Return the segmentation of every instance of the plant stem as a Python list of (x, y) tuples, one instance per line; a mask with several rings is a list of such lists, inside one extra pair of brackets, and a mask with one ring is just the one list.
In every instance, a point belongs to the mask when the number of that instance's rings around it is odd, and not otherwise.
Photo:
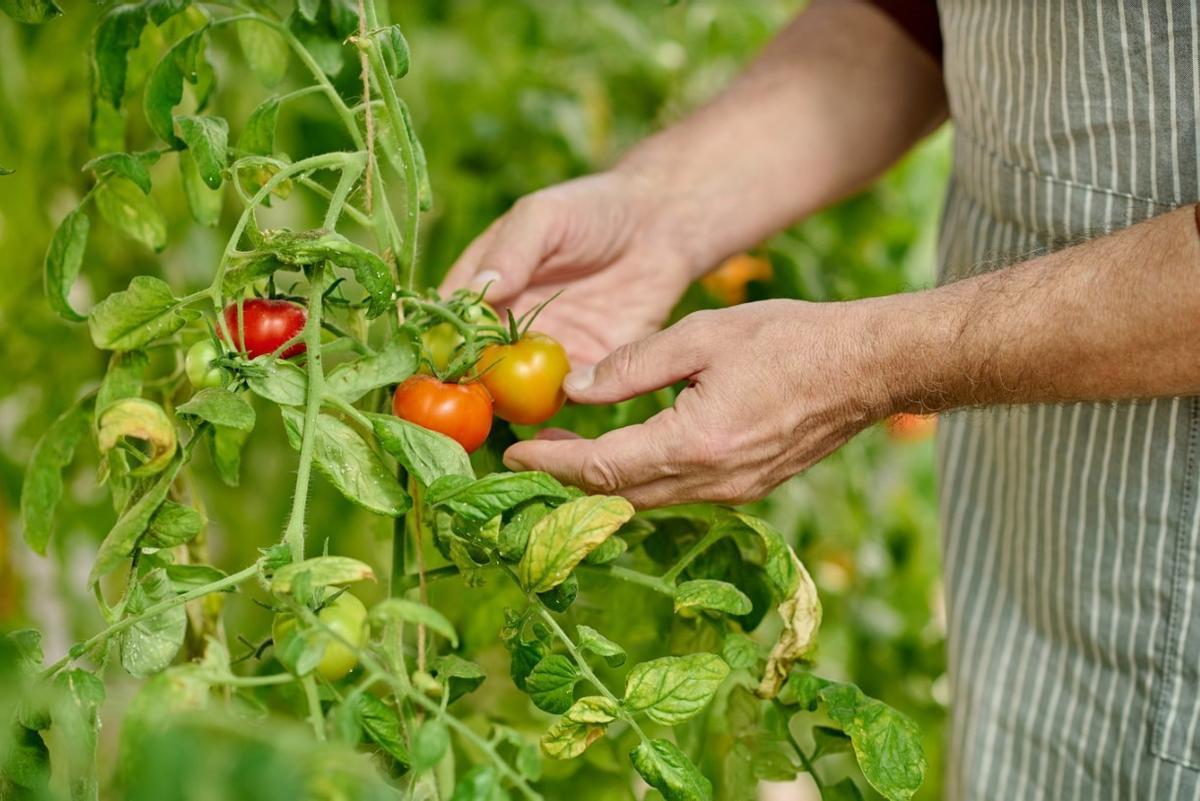
[[(824, 796), (824, 785), (809, 756), (800, 745), (793, 734), (789, 726), (785, 725), (785, 730), (789, 742), (797, 754), (805, 771), (809, 774), (822, 797)], [(776, 700), (772, 703), (782, 712), (787, 713), (788, 711), (781, 703)]]
[(720, 529), (714, 530), (710, 529), (706, 534), (689, 549), (662, 577), (662, 581), (672, 586), (680, 574), (699, 556), (714, 544), (727, 536), (726, 531)]
[(646, 574), (617, 565), (594, 565), (580, 564), (577, 569), (586, 574), (595, 575), (600, 575), (638, 585), (667, 596), (673, 598), (675, 594), (673, 587), (662, 578)]
[(109, 639), (142, 621), (153, 617), (173, 608), (212, 593), (236, 586), (256, 575), (258, 571), (258, 564), (256, 563), (239, 572), (152, 605), (141, 613), (118, 621), (70, 650), (68, 654), (42, 671), (42, 677), (50, 677), (72, 662), (84, 656), (89, 652)]
[(321, 708), (317, 686), (312, 674), (310, 673), (301, 680), (304, 688), (309, 711), (309, 719), (312, 726), (317, 740), (322, 742), (326, 740), (324, 722), (324, 716)]
[(324, 387), (324, 377), (320, 353), (322, 298), (326, 269), (323, 264), (314, 267), (309, 289), (308, 315), (304, 334), (308, 357), (308, 379), (306, 405), (299, 461), (291, 514), (283, 541), (289, 545), (294, 563), (304, 559), (304, 528), (307, 498), (316, 437), (316, 431)]

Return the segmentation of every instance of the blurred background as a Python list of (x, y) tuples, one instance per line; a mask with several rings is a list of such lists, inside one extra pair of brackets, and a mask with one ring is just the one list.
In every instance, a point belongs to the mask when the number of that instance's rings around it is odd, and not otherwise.
[[(437, 279), (471, 238), (519, 197), (539, 187), (602, 168), (638, 139), (680, 117), (719, 89), (802, 4), (799, 0), (683, 0), (673, 6), (649, 0), (408, 0), (392, 3), (392, 19), (403, 26), (413, 50), (413, 71), (399, 84), (427, 153), (435, 201), (425, 220), (422, 267), (427, 284)], [(101, 624), (83, 580), (96, 545), (115, 518), (106, 494), (95, 487), (96, 456), (85, 450), (66, 476), (67, 492), (48, 559), (38, 558), (23, 545), (17, 513), (23, 469), (39, 433), (103, 374), (106, 358), (90, 344), (85, 325), (68, 325), (52, 314), (42, 295), (41, 260), (54, 227), (91, 184), (78, 167), (96, 154), (89, 140), (87, 52), (90, 30), (102, 8), (77, 1), (63, 18), (39, 29), (0, 18), (0, 164), (18, 171), (0, 180), (0, 609), (0, 630), (32, 625), (44, 630), (46, 657), (53, 659)], [(931, 770), (919, 798), (939, 798), (946, 693), (932, 440), (926, 427), (870, 430), (753, 509), (783, 530), (815, 577), (826, 608), (817, 671), (850, 681), (913, 716), (924, 730)], [(871, 190), (801, 224), (726, 265), (690, 291), (677, 313), (770, 297), (838, 300), (910, 290), (932, 282), (935, 232), (948, 165), (947, 130), (924, 143)], [(83, 310), (139, 273), (163, 274), (181, 294), (207, 284), (228, 231), (231, 203), (216, 230), (192, 224), (174, 173), (155, 173), (155, 200), (169, 224), (172, 244), (159, 256), (97, 224), (72, 304)], [(227, 488), (201, 467), (215, 561), (241, 567), (279, 534), (290, 500), (294, 468), (277, 419), (264, 419), (247, 448), (240, 488)], [(355, 511), (321, 483), (314, 491), (312, 532), (338, 550), (387, 564), (388, 522)], [(471, 589), (447, 582), (436, 587), (433, 600), (458, 623), (484, 665), (491, 647), (499, 675), (507, 672), (506, 656), (495, 644), (504, 599), (502, 586)], [(638, 641), (652, 646), (672, 617), (641, 598), (589, 600), (585, 585), (579, 614), (605, 618), (604, 631), (636, 654)], [(231, 31), (222, 46), (209, 50), (218, 76), (213, 107), (237, 128), (268, 92), (249, 79)], [(319, 97), (291, 103), (280, 119), (280, 146), (296, 158), (344, 145), (339, 129)], [(612, 755), (595, 747), (547, 782), (562, 782), (576, 799), (623, 797)], [(604, 410), (567, 410), (560, 422), (588, 434), (644, 418), (659, 408), (652, 398)], [(536, 733), (546, 718), (500, 680), (485, 683), (475, 702)], [(234, 598), (229, 607), (230, 629), (262, 632), (269, 613)], [(146, 42), (131, 64), (131, 84), (137, 84), (156, 60), (157, 42)], [(137, 105), (130, 110), (128, 138), (134, 148), (150, 141)], [(455, 615), (470, 607), (494, 606), (496, 614)], [(353, 94), (353, 64), (338, 79)]]

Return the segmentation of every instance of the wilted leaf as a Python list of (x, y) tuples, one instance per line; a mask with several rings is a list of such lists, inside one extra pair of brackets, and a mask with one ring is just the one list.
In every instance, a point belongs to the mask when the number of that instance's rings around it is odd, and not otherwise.
[(603, 735), (608, 724), (617, 718), (618, 708), (611, 700), (602, 696), (586, 696), (575, 701), (565, 714), (550, 727), (541, 739), (541, 749), (547, 756), (557, 759), (572, 759), (583, 753), (589, 746)]
[(154, 514), (164, 501), (183, 463), (183, 459), (176, 457), (139, 499), (124, 510), (101, 544), (88, 579), (89, 586), (109, 573), (123, 560), (131, 556), (140, 538), (145, 532)]
[(165, 469), (177, 450), (177, 436), (174, 426), (162, 407), (152, 401), (141, 398), (125, 398), (114, 403), (101, 411), (98, 421), (97, 445), (102, 454), (107, 454), (122, 440), (138, 440), (144, 443), (148, 450), (145, 461), (130, 471), (131, 475), (141, 477), (154, 475)]
[(81, 168), (83, 172), (91, 171), (99, 178), (113, 176), (122, 177), (131, 181), (145, 194), (149, 195), (151, 191), (151, 178), (147, 166), (158, 162), (158, 154), (153, 152), (134, 154), (118, 152), (103, 155), (89, 161)]
[(161, 139), (177, 149), (183, 147), (183, 143), (175, 136), (173, 110), (182, 101), (184, 80), (199, 87), (202, 69), (206, 66), (204, 59), (206, 28), (202, 28), (182, 38), (165, 54), (148, 78), (144, 96), (144, 110), (150, 129)]
[(251, 114), (241, 131), (237, 144), (239, 149), (253, 155), (272, 156), (275, 150), (275, 138), (279, 107), (278, 97), (272, 97), (260, 104)]
[(759, 696), (770, 699), (775, 697), (795, 662), (804, 658), (815, 648), (822, 615), (821, 605), (815, 585), (804, 566), (789, 547), (787, 551), (794, 566), (794, 571), (798, 578), (794, 594), (779, 605), (779, 611), (784, 623), (784, 628), (770, 654), (758, 691)]
[[(214, 227), (219, 223), (223, 200), (223, 193), (218, 189), (212, 189), (205, 183), (193, 154), (189, 149), (179, 152), (179, 164), (182, 183), (190, 214), (197, 223), (206, 227)], [(228, 280), (225, 284), (226, 294), (233, 294), (228, 285)]]

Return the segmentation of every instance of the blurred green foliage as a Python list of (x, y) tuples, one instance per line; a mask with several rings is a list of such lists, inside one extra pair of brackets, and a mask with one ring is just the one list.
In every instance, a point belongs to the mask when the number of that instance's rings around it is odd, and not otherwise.
[[(634, 141), (684, 114), (719, 88), (799, 7), (798, 0), (689, 0), (670, 7), (652, 0), (423, 0), (393, 3), (392, 18), (404, 26), (418, 66), (401, 86), (426, 149), (435, 197), (422, 242), (424, 280), (435, 281), (469, 240), (523, 193), (604, 167)], [(111, 506), (94, 484), (96, 454), (86, 454), (67, 474), (67, 491), (49, 561), (38, 560), (21, 543), (16, 517), (23, 467), (40, 432), (104, 372), (105, 356), (91, 347), (84, 325), (66, 325), (49, 311), (42, 294), (41, 259), (55, 225), (90, 185), (78, 167), (90, 158), (86, 58), (88, 35), (101, 8), (80, 1), (62, 18), (37, 29), (0, 18), (0, 164), (17, 172), (0, 180), (0, 246), (4, 267), (0, 300), (0, 629), (32, 623), (47, 633), (43, 645), (52, 659), (101, 624), (82, 581), (91, 552), (114, 518)], [(755, 507), (792, 539), (823, 594), (825, 621), (818, 658), (824, 674), (849, 680), (913, 716), (926, 732), (931, 771), (920, 798), (940, 797), (940, 743), (946, 693), (931, 442), (896, 443), (875, 428)], [(749, 298), (782, 296), (831, 301), (903, 291), (932, 281), (933, 241), (948, 156), (944, 131), (911, 155), (875, 188), (782, 234), (764, 246), (774, 274), (747, 287)], [(139, 273), (162, 274), (182, 294), (208, 281), (223, 235), (191, 225), (176, 177), (155, 172), (156, 198), (171, 227), (171, 246), (159, 256), (97, 225), (73, 303), (83, 310)], [(211, 544), (217, 563), (246, 564), (260, 546), (276, 540), (288, 508), (292, 472), (278, 420), (271, 419), (253, 433), (239, 490), (210, 479), (201, 489), (213, 524)], [(681, 652), (704, 634), (681, 625), (658, 600), (630, 588), (589, 594), (586, 583), (571, 622), (605, 619), (605, 632), (630, 646), (631, 657), (660, 643), (666, 629)], [(468, 607), (459, 584), (446, 582), (434, 586), (433, 603), (449, 613), (490, 674), (505, 674), (506, 658), (495, 640), (509, 589), (499, 583), (473, 590)], [(382, 564), (389, 558), (387, 522), (356, 511), (321, 483), (314, 492), (310, 540)], [(614, 738), (592, 748), (583, 761), (547, 766), (546, 797), (617, 798), (628, 794), (625, 744)], [(280, 145), (298, 157), (346, 145), (319, 98), (297, 101), (280, 120)], [(215, 105), (239, 127), (265, 92), (249, 79), (232, 34), (213, 56), (219, 78)], [(470, 700), (534, 735), (547, 719), (502, 681), (492, 681)], [(666, 399), (659, 396), (600, 411), (566, 413), (564, 419), (587, 434), (646, 417)], [(265, 631), (269, 613), (236, 597), (230, 604), (231, 630)], [(723, 744), (718, 732), (690, 732), (715, 764)], [(698, 287), (685, 298), (679, 313), (720, 302)], [(144, 120), (138, 108), (130, 109), (130, 137), (140, 137)], [(355, 76), (351, 64), (337, 80), (352, 95)], [(182, 744), (210, 723), (173, 734)]]

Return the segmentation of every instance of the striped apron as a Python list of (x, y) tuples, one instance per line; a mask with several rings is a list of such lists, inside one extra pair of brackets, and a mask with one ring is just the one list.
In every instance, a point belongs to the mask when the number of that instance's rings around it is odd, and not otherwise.
[[(953, 692), (947, 783), (948, 799), (1080, 799), (1200, 799), (1200, 398), (1163, 398), (1138, 402), (1006, 407), (950, 413), (941, 422), (939, 447), (950, 675)], [(946, 79), (955, 131), (955, 163), (940, 246), (940, 280), (948, 281), (1111, 232), (1199, 199), (1197, 120), (1200, 112), (1200, 0), (940, 0)]]

